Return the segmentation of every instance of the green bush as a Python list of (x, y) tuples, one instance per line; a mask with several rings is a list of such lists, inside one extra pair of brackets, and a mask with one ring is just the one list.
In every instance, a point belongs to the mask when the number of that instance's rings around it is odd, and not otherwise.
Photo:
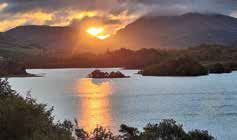
[(128, 140), (214, 140), (216, 139), (212, 136), (208, 134), (208, 131), (197, 130), (193, 131), (185, 132), (182, 125), (176, 123), (176, 121), (172, 120), (163, 120), (158, 124), (148, 124), (144, 127), (142, 132), (138, 131), (137, 128), (130, 127), (125, 125), (121, 125), (120, 132), (124, 135), (121, 135), (121, 138)]
[(28, 98), (25, 99), (20, 96), (13, 90), (12, 90), (7, 81), (3, 80), (0, 80), (0, 139), (3, 140), (72, 140), (72, 126), (71, 122), (67, 121), (63, 123), (59, 123), (54, 124), (52, 114), (53, 108), (47, 110), (46, 105), (42, 104), (38, 104), (34, 99)]

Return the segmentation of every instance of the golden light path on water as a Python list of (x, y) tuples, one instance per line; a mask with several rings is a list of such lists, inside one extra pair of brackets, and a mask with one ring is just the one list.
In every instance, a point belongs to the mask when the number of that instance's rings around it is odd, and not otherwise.
[(78, 81), (77, 85), (78, 95), (81, 96), (80, 103), (80, 111), (81, 109), (80, 119), (78, 116), (79, 125), (86, 129), (87, 131), (91, 131), (92, 130), (98, 126), (102, 126), (105, 127), (110, 125), (111, 123), (111, 115), (108, 111), (110, 105), (108, 97), (112, 92), (112, 87), (110, 82), (108, 81), (97, 84), (93, 83), (92, 79), (86, 78)]

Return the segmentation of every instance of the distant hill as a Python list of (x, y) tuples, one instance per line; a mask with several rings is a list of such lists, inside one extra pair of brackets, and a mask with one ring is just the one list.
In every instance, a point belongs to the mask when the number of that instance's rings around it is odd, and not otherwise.
[(21, 41), (34, 43), (45, 49), (47, 49), (51, 51), (58, 51), (56, 50), (75, 52), (75, 50), (79, 52), (83, 52), (88, 51), (95, 49), (95, 51), (97, 46), (100, 46), (100, 41), (96, 38), (88, 35), (78, 29), (69, 26), (65, 27), (61, 27), (43, 26), (30, 25), (28, 26), (21, 26), (17, 27), (5, 32), (6, 35), (16, 38), (17, 40), (21, 40)]
[(0, 33), (0, 56), (9, 57), (13, 56), (13, 57), (17, 55), (34, 54), (39, 54), (41, 49), (37, 44), (29, 43), (31, 42), (22, 41), (6, 34), (7, 33)]
[(123, 29), (117, 32), (117, 34), (109, 39), (109, 42), (117, 47), (132, 48), (138, 49), (141, 48), (183, 48), (197, 46), (204, 43), (209, 44), (215, 44), (228, 45), (233, 44), (237, 42), (237, 19), (232, 17), (216, 14), (205, 14), (193, 13), (190, 13), (179, 16), (146, 16), (141, 18), (130, 24)]
[(4, 33), (7, 35), (15, 38), (22, 41), (27, 42), (33, 42), (41, 46), (42, 47), (64, 47), (64, 45), (68, 45), (69, 41), (69, 39), (68, 41), (71, 32), (73, 32), (71, 28), (67, 27), (58, 27), (42, 26), (31, 25), (27, 26), (19, 26), (10, 30)]
[(16, 39), (11, 36), (10, 36), (5, 33), (2, 33), (1, 31), (0, 36), (0, 48), (7, 47), (24, 47), (22, 48), (29, 46), (27, 45), (31, 45), (25, 42), (21, 41), (20, 41)]
[(103, 41), (91, 36), (80, 30), (74, 27), (62, 27), (40, 26), (31, 25), (29, 26), (20, 26), (5, 32), (4, 35), (10, 38), (13, 38), (18, 41), (3, 40), (0, 33), (0, 43), (4, 41), (6, 45), (13, 42), (24, 42), (29, 44), (33, 44), (39, 47), (52, 51), (62, 50), (60, 51), (64, 53), (78, 53), (87, 51), (98, 52), (104, 51), (108, 48), (114, 49), (115, 48), (127, 48), (131, 49), (150, 48), (184, 48), (197, 46), (201, 44), (215, 44), (226, 45), (237, 44), (237, 19), (232, 17), (216, 14), (208, 14), (190, 13), (179, 16), (145, 16), (128, 25), (124, 28), (108, 39)]

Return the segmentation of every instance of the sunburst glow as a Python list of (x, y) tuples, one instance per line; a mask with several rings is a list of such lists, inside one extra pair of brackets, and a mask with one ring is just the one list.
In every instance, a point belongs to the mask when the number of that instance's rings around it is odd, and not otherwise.
[(92, 27), (94, 28), (90, 28), (87, 30), (87, 34), (88, 33), (94, 36), (97, 36), (103, 32), (105, 30), (102, 28), (96, 28)]
[(86, 30), (87, 33), (98, 38), (99, 39), (103, 40), (111, 36), (108, 34), (104, 34), (104, 28), (100, 28), (92, 27), (93, 28), (88, 28), (90, 29)]
[(106, 38), (110, 37), (109, 33), (108, 35), (104, 35), (98, 36), (96, 37), (102, 40), (106, 39)]

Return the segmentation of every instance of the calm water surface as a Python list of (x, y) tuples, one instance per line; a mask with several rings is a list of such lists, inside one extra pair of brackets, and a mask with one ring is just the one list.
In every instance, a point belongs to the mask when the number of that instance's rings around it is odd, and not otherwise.
[(56, 120), (72, 119), (77, 118), (80, 124), (80, 126), (90, 130), (98, 124), (107, 127), (114, 131), (117, 130), (119, 125), (123, 123), (136, 127), (141, 128), (148, 122), (158, 122), (163, 119), (167, 119), (172, 118), (183, 124), (186, 130), (199, 129), (203, 129), (207, 130), (219, 140), (234, 140), (237, 136), (237, 72), (226, 74), (217, 75), (213, 74), (208, 76), (194, 77), (145, 77), (135, 74), (138, 70), (126, 70), (110, 68), (101, 70), (109, 72), (119, 70), (125, 74), (131, 76), (131, 78), (125, 79), (93, 79), (85, 78), (93, 69), (42, 69), (28, 70), (29, 73), (45, 75), (42, 77), (18, 78), (10, 78), (9, 82), (22, 96), (26, 96), (27, 92), (31, 91), (33, 98), (36, 98), (39, 102), (48, 104), (50, 106), (54, 106), (54, 113)]

